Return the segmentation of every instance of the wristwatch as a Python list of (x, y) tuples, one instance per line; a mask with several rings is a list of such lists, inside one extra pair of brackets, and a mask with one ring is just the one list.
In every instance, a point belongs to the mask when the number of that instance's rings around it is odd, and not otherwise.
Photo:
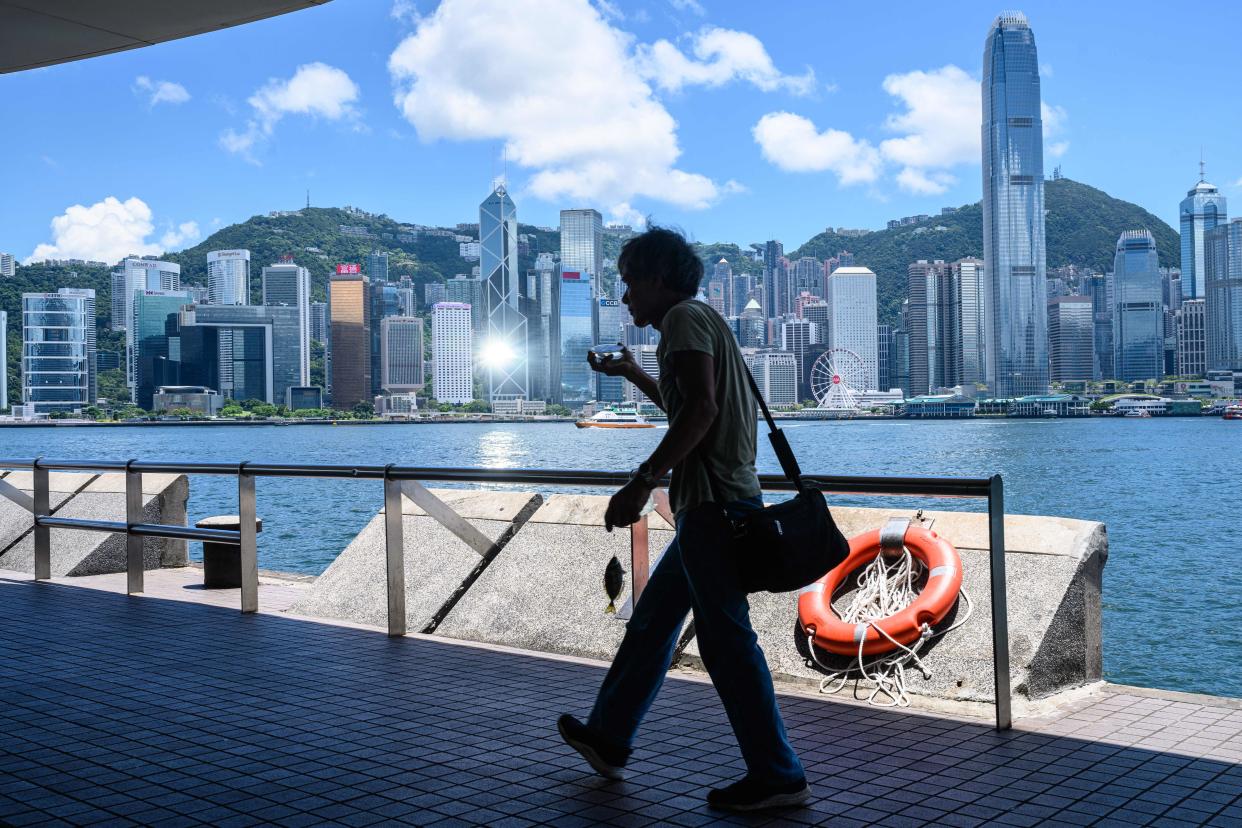
[(632, 474), (631, 479), (639, 482), (651, 490), (658, 488), (658, 482), (654, 477), (652, 468), (650, 462), (642, 462)]

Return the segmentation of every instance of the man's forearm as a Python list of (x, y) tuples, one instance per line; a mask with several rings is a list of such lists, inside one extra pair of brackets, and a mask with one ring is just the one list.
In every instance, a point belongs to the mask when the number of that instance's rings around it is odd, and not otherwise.
[(656, 405), (662, 410), (667, 411), (662, 399), (658, 384), (650, 375), (640, 368), (639, 367), (633, 375), (626, 378), (633, 384)]

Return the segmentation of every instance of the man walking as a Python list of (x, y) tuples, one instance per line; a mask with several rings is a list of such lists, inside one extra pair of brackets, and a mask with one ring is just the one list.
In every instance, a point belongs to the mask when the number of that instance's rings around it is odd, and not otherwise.
[(694, 299), (703, 274), (702, 262), (680, 234), (654, 227), (625, 243), (617, 263), (625, 288), (623, 299), (637, 325), (651, 325), (660, 332), (658, 383), (640, 368), (627, 348), (619, 359), (587, 355), (594, 371), (627, 378), (669, 415), (669, 428), (657, 448), (610, 501), (605, 516), (606, 529), (634, 524), (658, 481), (671, 470), (670, 505), (677, 518), (677, 535), (658, 563), (634, 610), (623, 640), (585, 725), (566, 713), (557, 722), (561, 734), (603, 777), (621, 779), (639, 724), (653, 702), (669, 668), (679, 634), (687, 614), (692, 612), (701, 655), (726, 711), (748, 769), (745, 778), (708, 794), (709, 807), (743, 811), (802, 804), (811, 796), (801, 764), (787, 739), (766, 662), (750, 623), (747, 597), (721, 550), (699, 541), (684, 526), (685, 511), (705, 502), (721, 503), (732, 518), (763, 507), (756, 470), (756, 403), (750, 391), (741, 354), (725, 321), (709, 306)]

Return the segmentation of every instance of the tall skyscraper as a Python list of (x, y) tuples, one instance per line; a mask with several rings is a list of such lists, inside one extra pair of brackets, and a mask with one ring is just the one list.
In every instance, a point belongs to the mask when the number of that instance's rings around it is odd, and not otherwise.
[(809, 381), (804, 364), (804, 358), (808, 350), (812, 346), (820, 343), (820, 326), (808, 320), (800, 319), (795, 319), (780, 323), (779, 330), (780, 350), (793, 353), (797, 359), (799, 388), (803, 389)]
[(94, 404), (97, 397), (96, 378), (96, 338), (95, 293), (93, 289), (61, 288), (55, 293), (22, 293), (23, 326), (22, 331), (22, 398), (25, 404), (34, 405), (36, 413), (69, 412)]
[(443, 283), (445, 301), (453, 303), (470, 304), (472, 313), (472, 327), (473, 333), (476, 338), (483, 336), (486, 332), (486, 308), (483, 301), (483, 281), (478, 277), (465, 274), (458, 274), (453, 278)]
[(971, 386), (985, 382), (986, 366), (986, 322), (984, 292), (984, 281), (985, 273), (983, 260), (975, 258), (965, 258), (951, 264), (960, 297), (962, 367), (960, 383)]
[(801, 257), (793, 266), (793, 288), (795, 296), (803, 292), (819, 295), (823, 285), (823, 262), (813, 257)]
[(1205, 377), (1207, 368), (1207, 347), (1205, 305), (1205, 299), (1187, 299), (1182, 301), (1181, 306), (1177, 312), (1177, 355), (1176, 374), (1183, 377)]
[(429, 309), (434, 307), (435, 304), (446, 301), (446, 285), (442, 282), (428, 282), (424, 284), (424, 306)]
[(877, 325), (877, 362), (878, 390), (888, 390), (895, 387), (891, 371), (892, 359), (891, 351), (892, 347), (892, 328), (888, 325)]
[(383, 392), (406, 393), (420, 390), (425, 383), (423, 348), (423, 320), (415, 317), (392, 316), (380, 320), (381, 346), (379, 358), (381, 366), (381, 384)]
[(1207, 342), (1207, 370), (1242, 371), (1242, 219), (1236, 219), (1210, 230), (1207, 237), (1208, 254), (1205, 258), (1205, 323)]
[(1117, 242), (1114, 264), (1113, 338), (1115, 378), (1127, 381), (1158, 379), (1163, 375), (1164, 352), (1162, 287), (1155, 241), (1148, 230), (1130, 230), (1122, 233)]
[(1050, 363), (1050, 378), (1055, 382), (1092, 380), (1094, 371), (1094, 332), (1092, 299), (1088, 296), (1058, 296), (1048, 300)]
[(291, 257), (285, 257), (279, 262), (262, 269), (262, 296), (264, 306), (288, 306), (296, 309), (299, 327), (299, 348), (300, 386), (310, 385), (310, 344), (311, 340), (310, 307), (310, 277), (308, 269), (294, 263)]
[(1205, 181), (1201, 164), (1201, 174), (1199, 182), (1187, 193), (1187, 197), (1180, 202), (1181, 282), (1182, 298), (1204, 298), (1206, 282), (1205, 246), (1207, 233), (1227, 221), (1227, 200), (1215, 186)]
[(526, 321), (519, 308), (519, 282), (516, 208), (503, 185), (498, 185), (480, 206), (480, 271), (485, 284), (485, 299), (487, 307), (487, 333), (480, 347), (480, 357), (488, 374), (489, 401), (494, 404), (498, 399), (528, 398), (528, 377), (527, 328)]
[(910, 391), (915, 395), (931, 393), (934, 389), (954, 387), (962, 382), (961, 305), (958, 286), (952, 269), (942, 260), (920, 260), (908, 266), (908, 301), (906, 323), (909, 341)]
[[(11, 277), (15, 275), (16, 260), (14, 255), (9, 253), (0, 252), (0, 277)], [(7, 408), (7, 401), (6, 404), (0, 407)]]
[(370, 401), (371, 367), (371, 352), (369, 283), (366, 277), (357, 272), (340, 272), (332, 276), (329, 285), (330, 295), (332, 356), (331, 379), (333, 407), (346, 410), (361, 402)]
[(432, 306), (432, 324), (433, 394), (438, 402), (453, 404), (463, 404), (473, 401), (473, 379), (471, 307), (463, 303), (442, 302)]
[(385, 282), (389, 281), (389, 254), (384, 251), (375, 250), (368, 255), (367, 272), (368, 277), (373, 284), (378, 281)]
[(593, 375), (586, 358), (587, 352), (595, 342), (593, 303), (593, 286), (588, 274), (562, 270), (560, 292), (560, 344), (561, 398), (563, 403), (568, 406), (580, 405), (594, 397), (595, 385)]
[[(180, 265), (153, 259), (130, 258), (122, 261), (118, 270), (113, 272), (111, 306), (113, 331), (126, 329), (126, 380), (131, 389), (136, 379), (136, 350), (132, 332), (135, 295), (141, 291), (152, 290), (180, 291)], [(116, 327), (117, 318), (124, 319), (122, 328)]]
[(401, 315), (399, 291), (397, 285), (386, 281), (371, 280), (369, 286), (370, 315), (371, 323), (371, 395), (378, 395), (383, 391), (381, 354), (382, 346), (381, 324), (383, 319)]
[(728, 284), (713, 277), (706, 283), (706, 293), (705, 298), (707, 303), (723, 317), (727, 315), (727, 309), (728, 300), (726, 294)]
[(601, 214), (593, 209), (571, 209), (560, 211), (560, 224), (561, 264), (564, 270), (591, 274), (596, 296), (604, 296), (604, 291), (601, 281), (603, 268), (603, 224)]
[(190, 294), (184, 291), (142, 291), (134, 296), (134, 337), (136, 352), (136, 380), (131, 389), (131, 401), (145, 410), (152, 410), (153, 396), (161, 385), (179, 385), (179, 379), (171, 363), (179, 360), (179, 353), (170, 354), (169, 317), (175, 317), (184, 306), (192, 302)]
[(1093, 379), (1100, 380), (1112, 379), (1114, 376), (1112, 328), (1112, 275), (1091, 274), (1084, 278), (1080, 290), (1092, 299), (1094, 339), (1093, 347), (1094, 357)]
[(876, 274), (867, 267), (837, 267), (828, 277), (825, 284), (826, 300), (829, 308), (828, 343), (832, 348), (846, 349), (858, 355), (862, 361), (862, 375), (852, 380), (860, 385), (856, 390), (869, 390), (880, 389), (877, 326)]
[(779, 299), (777, 289), (777, 272), (778, 266), (784, 255), (782, 242), (770, 240), (763, 244), (763, 307), (765, 318), (776, 318), (789, 311), (779, 307)]
[(1024, 14), (1007, 12), (995, 20), (985, 43), (982, 89), (982, 145), (986, 331), (986, 378), (993, 396), (1004, 398), (1047, 393), (1048, 369), (1042, 128), (1039, 67), (1034, 37)]
[[(595, 300), (596, 314), (596, 326), (595, 341), (603, 344), (621, 342), (624, 335), (624, 322), (630, 318), (627, 309), (616, 299), (600, 297)], [(593, 372), (596, 380), (596, 399), (602, 402), (621, 402), (624, 394), (623, 379)]]
[(209, 251), (206, 255), (208, 275), (208, 303), (226, 305), (250, 305), (250, 251), (243, 249)]

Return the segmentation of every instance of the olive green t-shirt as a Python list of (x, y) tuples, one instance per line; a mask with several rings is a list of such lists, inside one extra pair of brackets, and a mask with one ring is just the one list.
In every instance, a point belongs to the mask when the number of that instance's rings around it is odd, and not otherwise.
[(724, 319), (710, 305), (690, 298), (672, 307), (662, 320), (657, 356), (660, 368), (659, 387), (672, 428), (685, 407), (677, 386), (673, 355), (685, 351), (700, 351), (714, 358), (717, 417), (712, 429), (695, 450), (673, 469), (670, 490), (670, 507), (675, 514), (701, 503), (712, 501), (724, 503), (759, 495), (761, 491), (755, 468), (757, 422), (755, 401), (746, 375), (746, 367), (737, 344)]

